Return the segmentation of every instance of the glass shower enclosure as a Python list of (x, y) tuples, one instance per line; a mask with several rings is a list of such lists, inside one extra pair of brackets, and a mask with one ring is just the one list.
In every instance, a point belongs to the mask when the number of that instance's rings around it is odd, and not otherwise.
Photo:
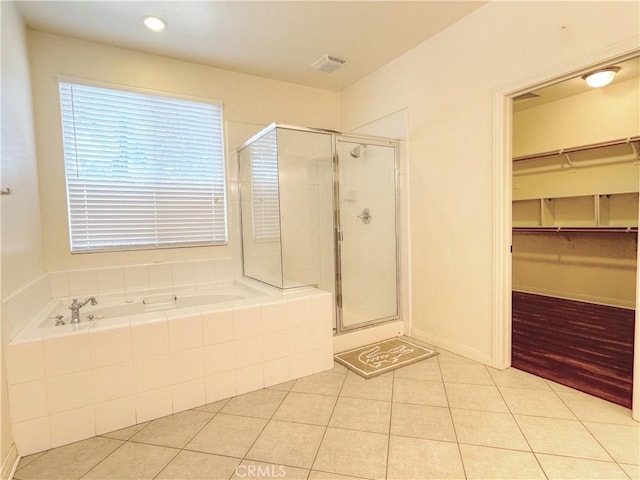
[(342, 135), (336, 132), (272, 124), (238, 148), (242, 237), (243, 275), (281, 289), (314, 286), (333, 294), (335, 309), (335, 328), (338, 333), (398, 318), (398, 257), (396, 179), (397, 143), (388, 139)]

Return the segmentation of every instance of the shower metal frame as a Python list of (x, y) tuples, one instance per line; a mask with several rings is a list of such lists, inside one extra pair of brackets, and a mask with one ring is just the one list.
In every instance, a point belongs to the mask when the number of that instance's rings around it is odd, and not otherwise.
[[(336, 320), (336, 334), (354, 331), (399, 319), (401, 315), (401, 282), (400, 267), (401, 263), (399, 229), (400, 225), (398, 200), (399, 194), (398, 164), (399, 158), (399, 141), (395, 139), (375, 136), (348, 134), (333, 130), (296, 126), (274, 122), (247, 140), (236, 149), (238, 165), (240, 161), (240, 151), (244, 149), (265, 135), (277, 129), (281, 129), (320, 134), (331, 135), (331, 150), (333, 193), (332, 197), (333, 209), (334, 269), (335, 274), (334, 287), (335, 312)], [(394, 224), (395, 232), (395, 290), (396, 314), (356, 324), (345, 328), (343, 319), (342, 286), (342, 256), (341, 251), (342, 233), (340, 219), (340, 181), (339, 177), (340, 169), (340, 160), (338, 152), (338, 142), (346, 142), (370, 145), (392, 147), (394, 154), (394, 208), (395, 220)], [(241, 189), (238, 189), (240, 200), (240, 205), (241, 251), (244, 251)], [(244, 256), (242, 254), (242, 272), (245, 276)], [(253, 279), (262, 283), (264, 281)]]
[[(345, 134), (334, 134), (333, 157), (333, 177), (334, 235), (335, 288), (336, 314), (336, 333), (348, 332), (395, 320), (400, 318), (401, 310), (400, 293), (401, 289), (400, 278), (400, 254), (398, 188), (399, 187), (398, 178), (399, 143), (397, 140), (379, 137)], [(338, 146), (340, 142), (344, 142), (389, 147), (393, 148), (394, 158), (393, 170), (394, 174), (395, 256), (395, 290), (396, 314), (391, 316), (383, 317), (345, 327), (343, 315), (342, 254), (341, 245), (343, 238), (341, 226), (340, 211), (340, 159)]]

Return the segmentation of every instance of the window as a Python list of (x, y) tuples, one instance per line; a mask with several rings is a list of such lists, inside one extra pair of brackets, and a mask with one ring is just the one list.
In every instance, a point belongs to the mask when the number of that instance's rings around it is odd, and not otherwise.
[(274, 129), (251, 145), (251, 191), (253, 214), (253, 231), (255, 240), (276, 240), (280, 238), (279, 190), (278, 181), (278, 158), (276, 130)]
[(222, 131), (222, 105), (63, 82), (60, 82), (60, 91), (71, 248), (72, 253), (108, 250), (226, 244), (225, 182)]

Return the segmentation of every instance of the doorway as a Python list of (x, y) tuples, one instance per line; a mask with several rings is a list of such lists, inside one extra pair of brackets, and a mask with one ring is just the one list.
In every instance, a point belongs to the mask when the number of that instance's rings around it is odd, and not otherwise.
[[(611, 50), (593, 55), (589, 58), (583, 58), (580, 63), (558, 68), (551, 72), (546, 72), (531, 80), (503, 86), (494, 92), (494, 105), (496, 124), (494, 143), (495, 147), (494, 164), (495, 181), (494, 200), (494, 257), (495, 261), (494, 294), (494, 333), (493, 366), (497, 368), (505, 368), (511, 365), (511, 347), (512, 325), (511, 321), (512, 261), (511, 253), (512, 241), (512, 137), (512, 99), (520, 95), (582, 74), (599, 67), (637, 57), (639, 52), (636, 45), (620, 45), (616, 53)], [(634, 351), (634, 372), (633, 417), (637, 420), (640, 416), (640, 391), (639, 387), (640, 357), (637, 347)], [(640, 337), (639, 323), (636, 318), (635, 327), (636, 346)]]

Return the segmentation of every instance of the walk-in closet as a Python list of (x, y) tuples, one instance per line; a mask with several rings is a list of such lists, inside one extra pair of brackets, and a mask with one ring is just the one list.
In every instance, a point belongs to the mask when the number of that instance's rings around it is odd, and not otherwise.
[(635, 58), (614, 65), (619, 68), (616, 81), (605, 87), (595, 89), (588, 87), (581, 76), (541, 89), (514, 101), (513, 128), (513, 176), (512, 213), (513, 217), (512, 366), (619, 404), (631, 409), (636, 295), (640, 151), (640, 109), (638, 71), (639, 60)]

